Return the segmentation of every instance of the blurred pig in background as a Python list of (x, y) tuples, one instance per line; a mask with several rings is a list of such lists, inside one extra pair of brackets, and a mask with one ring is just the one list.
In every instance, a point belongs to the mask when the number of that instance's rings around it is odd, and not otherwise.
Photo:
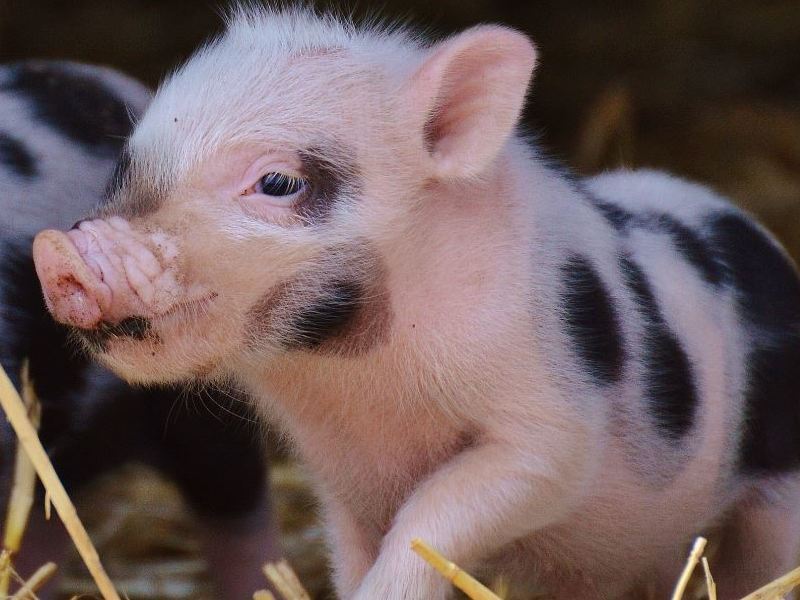
[[(278, 551), (267, 499), (267, 467), (263, 446), (254, 429), (250, 412), (240, 392), (224, 389), (132, 388), (87, 358), (70, 342), (67, 330), (48, 318), (31, 257), (32, 234), (44, 227), (68, 227), (101, 200), (118, 156), (133, 123), (150, 101), (150, 91), (139, 82), (110, 69), (67, 62), (29, 61), (0, 67), (0, 319), (0, 362), (19, 389), (23, 361), (29, 361), (31, 378), (43, 410), (41, 436), (59, 474), (69, 491), (76, 491), (112, 469), (130, 461), (147, 462), (174, 482), (201, 523), (208, 562), (220, 597), (241, 598), (264, 585), (259, 566)], [(58, 519), (46, 523), (37, 503), (16, 567), (23, 577), (49, 559), (62, 564), (69, 541)], [(10, 484), (16, 437), (3, 419), (0, 460), (0, 496), (5, 504)]]

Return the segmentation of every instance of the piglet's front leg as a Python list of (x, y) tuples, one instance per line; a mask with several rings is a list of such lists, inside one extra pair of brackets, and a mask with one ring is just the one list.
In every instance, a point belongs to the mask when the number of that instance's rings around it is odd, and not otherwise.
[(536, 448), (522, 448), (503, 441), (491, 442), (464, 452), (438, 470), (416, 490), (397, 514), (394, 524), (384, 540), (378, 558), (353, 597), (358, 600), (442, 600), (448, 597), (452, 585), (409, 549), (411, 540), (416, 537), (422, 538), (457, 563), (466, 567), (498, 550), (511, 541), (557, 521), (578, 500), (588, 472), (586, 453), (552, 456), (553, 448), (586, 448), (578, 441), (577, 445), (563, 444), (547, 446), (548, 435), (537, 438)]

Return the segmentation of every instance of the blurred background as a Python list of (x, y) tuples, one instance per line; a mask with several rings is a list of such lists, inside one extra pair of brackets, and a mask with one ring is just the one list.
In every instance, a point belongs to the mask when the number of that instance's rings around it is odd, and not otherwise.
[[(800, 0), (546, 0), (382, 0), (381, 2), (313, 3), (321, 7), (345, 7), (358, 17), (376, 15), (405, 20), (441, 36), (486, 20), (505, 23), (527, 32), (539, 45), (540, 63), (526, 116), (526, 128), (540, 135), (542, 145), (555, 157), (584, 175), (619, 166), (663, 168), (711, 185), (758, 215), (778, 235), (796, 259), (800, 259)], [(74, 1), (0, 0), (0, 58), (3, 62), (32, 57), (66, 58), (114, 66), (155, 86), (163, 76), (220, 28), (220, 3), (207, 1), (152, 0)], [(205, 598), (203, 566), (196, 554), (191, 522), (174, 491), (147, 472), (133, 467), (87, 495), (102, 553), (114, 572), (131, 582), (131, 598)], [(280, 461), (274, 473), (281, 522), (287, 537), (285, 546), (302, 579), (320, 597), (324, 597), (325, 582), (319, 533), (302, 473)], [(75, 567), (65, 584), (68, 590), (86, 590), (81, 569)]]

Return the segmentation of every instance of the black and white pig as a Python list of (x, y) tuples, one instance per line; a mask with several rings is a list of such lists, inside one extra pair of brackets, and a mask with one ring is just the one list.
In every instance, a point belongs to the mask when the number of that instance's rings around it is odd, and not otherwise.
[[(252, 413), (236, 393), (219, 389), (197, 393), (171, 388), (133, 389), (96, 364), (68, 341), (68, 329), (51, 321), (47, 313), (31, 255), (32, 236), (43, 227), (68, 227), (102, 199), (117, 158), (133, 123), (151, 100), (151, 92), (137, 82), (110, 69), (65, 62), (30, 61), (0, 67), (0, 335), (0, 362), (18, 386), (23, 359), (27, 359), (43, 412), (41, 437), (65, 485), (73, 491), (118, 465), (133, 460), (151, 463), (175, 481), (204, 524), (205, 544), (221, 598), (245, 598), (264, 583), (259, 566), (277, 551), (267, 500), (267, 474), (263, 445), (248, 422)], [(66, 535), (59, 523), (45, 524), (40, 504), (36, 506), (18, 563), (21, 573), (57, 556), (59, 546), (65, 548)], [(3, 419), (0, 465), (2, 505), (6, 500), (13, 463), (15, 436)]]
[(153, 383), (232, 379), (250, 392), (259, 410), (282, 423), (316, 480), (332, 547), (338, 593), (357, 600), (442, 600), (450, 585), (408, 549), (412, 538), (421, 537), (463, 566), (494, 565), (535, 580), (559, 599), (619, 598), (643, 581), (656, 582), (659, 598), (667, 598), (694, 535), (714, 525), (725, 533), (712, 565), (724, 600), (748, 592), (795, 564), (800, 538), (800, 291), (796, 269), (772, 236), (710, 189), (655, 171), (617, 172), (582, 181), (554, 168), (516, 130), (537, 55), (528, 37), (502, 26), (479, 26), (433, 45), (396, 28), (361, 27), (303, 10), (248, 10), (238, 12), (224, 35), (195, 55), (162, 86), (129, 140), (120, 174), (104, 205), (71, 231), (44, 231), (35, 240), (34, 257), (49, 308), (57, 320), (71, 326), (100, 360), (128, 380)]

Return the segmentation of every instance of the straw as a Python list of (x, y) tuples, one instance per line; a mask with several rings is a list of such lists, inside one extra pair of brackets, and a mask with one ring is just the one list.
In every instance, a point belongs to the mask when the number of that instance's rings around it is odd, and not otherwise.
[(465, 572), (452, 562), (447, 559), (419, 538), (415, 538), (411, 543), (411, 549), (424, 559), (456, 587), (464, 592), (471, 600), (501, 600), (496, 594)]
[(0, 402), (22, 446), (32, 462), (38, 475), (49, 494), (51, 501), (68, 532), (80, 555), (96, 583), (100, 592), (105, 600), (121, 600), (101, 563), (98, 554), (77, 514), (75, 508), (57, 475), (39, 439), (35, 429), (28, 418), (27, 411), (19, 395), (4, 370), (0, 366)]
[[(283, 560), (278, 563), (266, 563), (263, 568), (264, 573), (273, 585), (285, 600), (310, 600), (310, 596), (301, 584), (297, 576), (286, 561)], [(264, 599), (270, 596), (263, 596)]]
[(704, 555), (702, 559), (702, 564), (704, 571), (706, 582), (706, 584), (709, 600), (717, 600), (716, 587), (714, 580), (711, 574), (709, 564), (707, 559)]
[(706, 545), (707, 541), (704, 537), (698, 537), (695, 541), (686, 564), (673, 593), (672, 600), (681, 600), (694, 570), (701, 557)]
[(788, 573), (743, 598), (742, 600), (776, 600), (783, 597), (800, 584), (800, 567), (798, 567)]
[(46, 583), (56, 574), (57, 568), (56, 563), (48, 562), (37, 570), (20, 588), (9, 600), (30, 600), (35, 598), (35, 592), (41, 588)]
[[(32, 463), (19, 443), (16, 452), (13, 483), (9, 498), (4, 533), (4, 551), (0, 561), (0, 597), (8, 596), (11, 578), (11, 570), (14, 557), (20, 548), (21, 542), (29, 517), (34, 500), (36, 480), (36, 473)], [(38, 429), (41, 418), (41, 410), (30, 379), (28, 361), (25, 360), (21, 370), (22, 394), (27, 416), (34, 428)]]

